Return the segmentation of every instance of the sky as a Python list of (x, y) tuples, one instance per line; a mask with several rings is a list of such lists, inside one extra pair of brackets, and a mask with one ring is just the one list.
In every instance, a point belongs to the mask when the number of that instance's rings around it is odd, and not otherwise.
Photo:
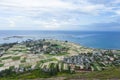
[(0, 30), (78, 30), (97, 31), (120, 31), (120, 0), (0, 0)]

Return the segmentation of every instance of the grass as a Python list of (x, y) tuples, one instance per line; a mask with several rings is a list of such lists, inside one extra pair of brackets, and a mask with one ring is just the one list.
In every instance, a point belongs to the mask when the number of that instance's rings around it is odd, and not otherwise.
[(27, 72), (16, 74), (13, 75), (13, 74), (6, 76), (2, 78), (0, 78), (0, 80), (8, 80), (13, 79), (11, 80), (26, 79), (33, 79), (48, 78), (55, 77), (56, 79), (60, 77), (65, 77), (66, 79), (67, 80), (71, 79), (74, 80), (78, 79), (76, 80), (82, 79), (86, 80), (101, 79), (99, 80), (113, 79), (113, 80), (116, 79), (120, 79), (120, 67), (114, 67), (110, 68), (106, 70), (100, 71), (86, 72), (80, 72), (72, 74), (71, 74), (67, 72), (60, 72), (57, 74), (53, 76), (52, 76), (48, 73), (43, 72), (39, 69)]
[(14, 56), (16, 57), (12, 57), (12, 60), (17, 61), (15, 60), (20, 60), (20, 56)]
[[(106, 70), (101, 71), (87, 72), (81, 72), (74, 74), (70, 75), (68, 74), (61, 74), (66, 77), (67, 77), (68, 80), (71, 79), (86, 79), (88, 80), (92, 79), (90, 80), (95, 79), (103, 79), (101, 80), (106, 79), (120, 79), (120, 75), (119, 77), (120, 71), (120, 67), (116, 68), (117, 67), (113, 67), (111, 68), (110, 68)], [(60, 74), (59, 76), (61, 76)]]
[(35, 65), (35, 68), (39, 68), (42, 67), (43, 63), (41, 63), (40, 61), (36, 63), (38, 64)]
[(21, 73), (16, 74), (16, 73), (11, 74), (4, 77), (1, 77), (0, 80), (20, 80), (18, 79), (24, 80), (29, 79), (42, 78), (47, 78), (51, 77), (49, 74), (49, 73), (42, 72), (40, 69), (37, 69), (32, 71)]
[(26, 62), (26, 58), (24, 58), (21, 60), (21, 64), (22, 63)]
[(1, 62), (2, 62), (1, 58), (0, 61)]
[(10, 59), (12, 57), (10, 56), (1, 58), (3, 60)]
[(3, 67), (4, 65), (5, 64), (0, 64), (0, 67)]
[(69, 54), (70, 53), (65, 52), (63, 53), (55, 54), (55, 56), (61, 56)]
[(64, 56), (70, 54), (66, 52), (62, 52), (64, 53), (52, 54), (44, 54), (51, 57), (52, 56)]
[(39, 62), (44, 63), (51, 61), (57, 61), (57, 59), (56, 58), (52, 58), (50, 59), (42, 60)]

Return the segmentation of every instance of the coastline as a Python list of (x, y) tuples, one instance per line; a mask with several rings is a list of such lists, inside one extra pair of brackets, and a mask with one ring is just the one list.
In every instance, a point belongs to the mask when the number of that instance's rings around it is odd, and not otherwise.
[[(13, 71), (16, 71), (16, 73), (21, 73), (21, 71), (24, 72), (24, 69), (27, 70), (33, 71), (41, 68), (42, 72), (50, 71), (48, 70), (52, 68), (50, 68), (49, 65), (59, 65), (60, 68), (59, 69), (64, 72), (66, 70), (70, 72), (68, 73), (79, 72), (86, 72), (86, 74), (89, 70), (90, 72), (97, 71), (101, 71), (103, 70), (105, 66), (109, 65), (108, 63), (112, 64), (117, 65), (117, 60), (119, 60), (119, 54), (118, 54), (120, 51), (114, 50), (107, 50), (99, 49), (84, 47), (78, 44), (72, 42), (59, 40), (49, 39), (42, 39), (34, 40), (30, 39), (19, 43), (12, 43), (4, 44), (0, 46), (0, 49), (6, 49), (0, 52), (1, 55), (0, 58), (1, 65), (0, 63), (0, 71), (4, 71), (4, 70), (8, 69), (8, 70), (12, 68)], [(96, 60), (98, 60), (97, 64), (96, 61)], [(85, 64), (80, 64), (80, 63), (84, 63)], [(63, 67), (61, 66), (64, 65)], [(102, 62), (102, 66), (101, 64)], [(69, 68), (70, 66), (70, 70)], [(58, 72), (59, 74), (59, 71)]]
[[(9, 40), (9, 39), (13, 39), (16, 38), (16, 39), (23, 39), (23, 38), (26, 38), (26, 41), (27, 39), (33, 39), (33, 38), (36, 38), (33, 36), (24, 35), (24, 36), (23, 35), (18, 35), (18, 36), (8, 36), (8, 37), (4, 37), (4, 38), (2, 38), (3, 40)], [(96, 49), (96, 50), (120, 50), (120, 49), (111, 49), (111, 48), (110, 49), (109, 48), (107, 49), (107, 48), (94, 48), (94, 47), (88, 47), (89, 46), (82, 45), (76, 42), (73, 42), (73, 41), (68, 41), (69, 43), (72, 43), (79, 46), (81, 46), (85, 48), (89, 48), (89, 49)], [(59, 40), (59, 39), (48, 39), (48, 40), (57, 40), (63, 42), (68, 40)], [(16, 40), (15, 42), (17, 42)], [(34, 39), (37, 40), (37, 39)], [(3, 44), (3, 43), (0, 43)], [(39, 38), (38, 38), (39, 39)], [(46, 39), (47, 40), (47, 39)]]
[[(50, 39), (64, 40), (62, 41), (68, 40), (69, 42), (73, 42), (81, 45), (86, 47), (100, 49), (116, 49), (114, 50), (120, 49), (119, 43), (120, 43), (119, 39), (118, 41), (119, 37), (119, 32), (115, 33), (117, 32), (96, 32), (98, 31), (94, 32), (95, 31), (91, 32), (87, 31), (88, 32), (84, 31), (76, 31), (78, 32), (74, 31), (66, 31), (68, 32), (64, 31), (63, 32), (61, 31), (36, 31), (32, 30), (34, 31), (9, 31), (11, 32), (7, 31), (2, 31), (0, 32), (1, 36), (1, 38), (9, 37), (14, 36), (32, 36), (36, 38), (37, 39), (48, 38), (48, 39), (52, 38)], [(9, 40), (5, 41), (1, 39), (0, 38), (1, 43), (12, 42), (18, 41), (22, 41), (22, 40), (15, 38), (16, 39), (10, 38), (12, 39), (8, 39), (10, 40), (8, 41)], [(23, 38), (23, 40), (29, 39), (27, 38)], [(94, 34), (96, 35), (93, 35)]]

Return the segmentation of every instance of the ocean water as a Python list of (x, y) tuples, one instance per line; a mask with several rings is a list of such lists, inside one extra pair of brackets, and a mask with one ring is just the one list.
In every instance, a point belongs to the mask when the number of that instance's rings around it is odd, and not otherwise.
[[(104, 32), (100, 31), (102, 32), (98, 31), (99, 32), (95, 31), (24, 31), (26, 30), (22, 31), (12, 30), (11, 31), (7, 30), (1, 30), (0, 33), (0, 44), (5, 43), (16, 42), (16, 41), (20, 42), (28, 39), (41, 39), (45, 38), (48, 39), (52, 39), (63, 40), (63, 41), (67, 40), (67, 41), (76, 43), (87, 47), (94, 48), (109, 49), (120, 49), (120, 32), (114, 32), (110, 31), (112, 32), (102, 31)], [(2, 39), (8, 37), (10, 37), (11, 36), (25, 36), (22, 38), (11, 38), (8, 40)]]

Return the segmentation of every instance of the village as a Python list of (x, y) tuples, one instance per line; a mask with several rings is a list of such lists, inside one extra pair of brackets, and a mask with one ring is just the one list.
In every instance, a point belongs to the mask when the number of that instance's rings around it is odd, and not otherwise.
[[(34, 40), (28, 39), (28, 40), (20, 42), (19, 44), (18, 42), (12, 43), (8, 43), (0, 45), (0, 73), (5, 73), (7, 76), (7, 73), (6, 72), (11, 70), (13, 72), (20, 73), (28, 71), (37, 70), (35, 69), (42, 70), (43, 72), (58, 73), (56, 72), (66, 71), (70, 73), (76, 72), (79, 71), (100, 71), (106, 69), (110, 66), (119, 66), (120, 64), (120, 59), (119, 50), (105, 50), (99, 49), (87, 48), (77, 44), (66, 41), (62, 41), (49, 39), (44, 39)], [(4, 76), (2, 75), (0, 75), (0, 76)]]

